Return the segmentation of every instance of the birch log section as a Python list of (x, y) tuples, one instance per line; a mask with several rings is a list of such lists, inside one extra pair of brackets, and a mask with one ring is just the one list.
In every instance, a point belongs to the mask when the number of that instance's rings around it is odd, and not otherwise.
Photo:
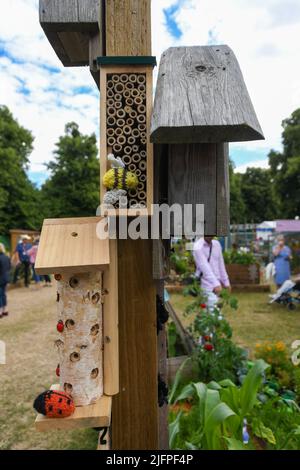
[(63, 330), (56, 342), (58, 348), (60, 361), (60, 388), (71, 394), (76, 406), (88, 405), (96, 402), (103, 394), (103, 359), (102, 350), (103, 346), (102, 323), (102, 271), (93, 273), (76, 274), (68, 276), (64, 275), (58, 282), (58, 300), (57, 298), (58, 321), (64, 324)]
[(264, 139), (263, 134), (252, 104), (237, 60), (231, 49), (227, 45), (216, 46), (172, 47), (163, 53), (160, 64), (151, 127), (151, 141), (158, 143), (181, 143), (222, 142), (256, 140)]

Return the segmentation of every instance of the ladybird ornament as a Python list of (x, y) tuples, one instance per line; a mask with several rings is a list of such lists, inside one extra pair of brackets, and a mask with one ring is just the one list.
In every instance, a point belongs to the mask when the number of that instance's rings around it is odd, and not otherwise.
[(70, 416), (74, 413), (75, 409), (74, 401), (70, 395), (66, 393), (61, 391), (51, 390), (47, 390), (38, 396), (35, 400), (33, 406), (36, 411), (41, 414), (50, 418), (65, 418)]
[(60, 320), (57, 324), (57, 331), (61, 333), (62, 333), (64, 329), (64, 324), (62, 320)]

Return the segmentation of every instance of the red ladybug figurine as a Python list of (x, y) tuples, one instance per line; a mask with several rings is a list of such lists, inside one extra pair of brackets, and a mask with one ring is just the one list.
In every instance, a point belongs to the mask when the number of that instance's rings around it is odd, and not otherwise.
[(60, 320), (57, 324), (57, 331), (61, 333), (62, 333), (64, 329), (64, 324), (62, 320)]
[(62, 418), (70, 416), (74, 413), (75, 409), (74, 401), (71, 396), (64, 392), (52, 390), (48, 390), (37, 397), (34, 402), (33, 406), (36, 411), (50, 418)]

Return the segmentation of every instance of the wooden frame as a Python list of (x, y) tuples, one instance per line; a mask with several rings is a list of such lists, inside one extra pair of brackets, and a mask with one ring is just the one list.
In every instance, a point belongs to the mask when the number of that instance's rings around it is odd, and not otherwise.
[[(107, 157), (108, 153), (113, 153), (112, 148), (108, 146), (107, 141), (107, 75), (114, 74), (146, 74), (146, 154), (146, 180), (147, 184), (146, 193), (146, 208), (138, 208), (116, 209), (115, 215), (122, 216), (152, 215), (153, 191), (153, 146), (150, 142), (149, 132), (152, 109), (152, 101), (153, 73), (152, 66), (148, 65), (101, 65), (100, 72), (100, 94), (101, 98), (100, 115), (100, 156), (101, 190), (100, 198), (102, 202), (106, 189), (102, 183), (102, 177), (109, 168)], [(106, 214), (111, 215), (109, 209)]]

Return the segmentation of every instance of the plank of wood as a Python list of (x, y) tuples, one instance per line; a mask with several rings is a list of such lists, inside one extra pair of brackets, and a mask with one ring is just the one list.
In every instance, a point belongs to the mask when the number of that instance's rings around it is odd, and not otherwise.
[(227, 45), (214, 46), (173, 47), (164, 52), (160, 63), (151, 128), (151, 141), (158, 143), (226, 142), (235, 141), (260, 140), (264, 138), (244, 81), (238, 62), (232, 50)]
[(151, 0), (106, 0), (106, 56), (122, 56), (151, 55)]
[[(47, 418), (46, 416), (39, 414), (38, 415), (35, 421), (35, 426), (36, 430), (42, 432), (56, 430), (69, 430), (82, 428), (105, 427), (110, 426), (111, 416), (112, 398), (107, 396), (103, 396), (94, 404), (86, 406), (79, 406), (75, 408), (74, 414), (66, 418)], [(51, 390), (60, 390), (60, 386), (57, 384), (51, 386)]]
[(103, 240), (97, 237), (97, 225), (100, 219), (96, 218), (85, 218), (45, 220), (41, 233), (39, 246), (35, 266), (36, 272), (40, 274), (71, 272), (87, 272), (107, 268), (110, 262), (109, 253), (109, 239)]
[[(169, 180), (168, 191), (169, 189), (168, 201), (170, 206), (176, 203), (181, 205), (183, 210), (185, 204), (192, 204), (194, 209), (196, 204), (204, 204), (205, 235), (217, 235), (217, 219), (216, 215), (217, 195), (217, 180), (216, 176), (217, 172), (216, 149), (216, 144), (171, 144), (169, 147)], [(196, 211), (193, 209), (193, 229), (196, 230)], [(203, 227), (200, 227), (198, 235), (202, 235)], [(174, 232), (174, 223), (171, 227), (172, 235)]]
[(218, 236), (228, 236), (230, 229), (230, 198), (229, 175), (229, 147), (228, 143), (219, 143), (216, 147), (217, 171), (217, 180), (216, 184), (217, 190), (217, 212), (216, 216), (217, 220), (217, 228), (216, 232)]
[(39, 0), (39, 8), (40, 22), (43, 28), (46, 28), (47, 31), (70, 31), (93, 32), (97, 31), (99, 24), (100, 9), (99, 4), (99, 0)]
[(104, 272), (103, 276), (104, 298), (103, 313), (104, 335), (104, 393), (110, 396), (119, 393), (119, 337), (118, 304), (118, 267), (117, 240), (109, 240), (110, 256), (110, 262), (109, 269)]
[(119, 292), (119, 320), (120, 342), (119, 346), (120, 368), (120, 393), (113, 398), (112, 448), (120, 450), (146, 450), (158, 448), (158, 433), (157, 376), (158, 372), (157, 365), (156, 298), (156, 290), (152, 275), (151, 240), (118, 240), (119, 262), (118, 266)]

